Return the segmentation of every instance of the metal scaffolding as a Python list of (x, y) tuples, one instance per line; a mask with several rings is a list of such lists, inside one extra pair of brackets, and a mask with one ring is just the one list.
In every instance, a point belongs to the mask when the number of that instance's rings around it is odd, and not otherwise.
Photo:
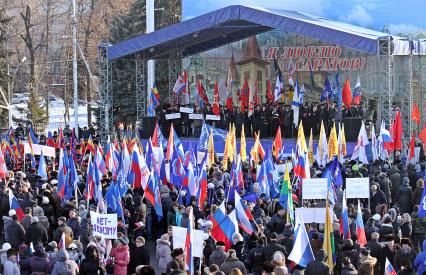
[(100, 43), (98, 53), (99, 69), (100, 85), (99, 89), (100, 97), (100, 128), (101, 143), (106, 144), (108, 136), (113, 133), (113, 113), (112, 108), (113, 104), (112, 89), (112, 65), (108, 58), (108, 50), (111, 45), (107, 43)]
[(136, 81), (135, 85), (136, 93), (136, 104), (137, 108), (136, 113), (136, 128), (143, 128), (143, 118), (146, 114), (147, 100), (147, 95), (149, 94), (147, 90), (146, 67), (146, 60), (135, 60), (135, 70), (136, 78), (135, 76)]
[(378, 72), (377, 91), (379, 92), (380, 102), (380, 107), (379, 120), (385, 122), (388, 127), (392, 122), (393, 119), (392, 114), (392, 104), (394, 92), (393, 91), (393, 58), (391, 48), (392, 43), (390, 36), (378, 40)]

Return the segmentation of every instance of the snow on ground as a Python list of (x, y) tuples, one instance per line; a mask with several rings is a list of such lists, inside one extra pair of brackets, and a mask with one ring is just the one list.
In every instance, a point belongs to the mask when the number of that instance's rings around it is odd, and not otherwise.
[[(66, 124), (70, 124), (71, 127), (73, 127), (74, 119), (74, 109), (72, 108), (69, 109), (70, 118), (70, 122), (65, 122), (64, 113), (65, 115), (65, 106), (63, 100), (58, 100), (54, 101), (51, 101), (49, 105), (49, 121), (47, 126), (46, 131), (56, 131), (60, 126), (64, 128)], [(14, 124), (16, 128), (17, 120), (22, 121), (26, 121), (27, 117), (27, 103), (21, 103), (12, 105)], [(87, 105), (79, 103), (78, 112), (78, 122), (80, 127), (88, 126), (87, 119)], [(96, 120), (93, 116), (93, 120)]]

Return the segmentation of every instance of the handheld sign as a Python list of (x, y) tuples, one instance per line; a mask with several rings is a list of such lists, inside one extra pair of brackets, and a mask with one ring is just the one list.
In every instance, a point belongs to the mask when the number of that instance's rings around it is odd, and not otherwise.
[(206, 120), (211, 120), (220, 121), (220, 116), (218, 115), (206, 115)]
[(180, 107), (180, 110), (178, 110), (182, 113), (186, 113), (191, 114), (193, 113), (193, 108), (184, 107)]
[(190, 114), (188, 115), (189, 119), (196, 120), (202, 120), (204, 119), (204, 115), (202, 114)]
[(327, 199), (327, 179), (323, 178), (314, 178), (310, 179), (303, 179), (302, 198), (303, 200), (310, 199)]
[(181, 118), (181, 114), (179, 113), (172, 113), (170, 114), (166, 114), (165, 116), (166, 120), (170, 120), (177, 119)]
[(370, 196), (370, 189), (369, 178), (346, 178), (346, 196), (348, 199), (357, 198), (369, 198)]
[(90, 216), (92, 228), (92, 232), (94, 236), (98, 236), (107, 239), (117, 239), (117, 214), (103, 214), (92, 211), (90, 211)]

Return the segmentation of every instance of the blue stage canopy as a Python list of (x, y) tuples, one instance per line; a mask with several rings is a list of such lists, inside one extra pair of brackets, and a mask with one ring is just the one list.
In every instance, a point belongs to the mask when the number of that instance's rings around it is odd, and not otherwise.
[(181, 52), (181, 58), (208, 50), (264, 32), (277, 29), (310, 37), (325, 42), (358, 50), (372, 54), (377, 54), (378, 46), (378, 39), (390, 36), (388, 34), (367, 29), (296, 11), (280, 11), (261, 8), (255, 8), (237, 5), (233, 5), (160, 29), (148, 34), (144, 34), (118, 43), (109, 47), (108, 60), (118, 59), (133, 54), (141, 54), (142, 58), (156, 59), (169, 57), (171, 53)]

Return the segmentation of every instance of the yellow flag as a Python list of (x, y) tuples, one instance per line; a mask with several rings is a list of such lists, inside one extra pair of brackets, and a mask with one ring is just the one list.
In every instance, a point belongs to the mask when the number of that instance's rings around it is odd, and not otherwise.
[(213, 134), (211, 130), (209, 137), (208, 146), (207, 167), (208, 168), (210, 168), (215, 161), (214, 156), (214, 145)]
[(234, 145), (235, 141), (235, 133), (233, 125), (231, 123), (230, 128), (230, 143), (228, 151), (229, 158), (229, 162), (231, 162), (231, 164), (234, 159), (235, 155), (235, 149)]
[(347, 155), (346, 140), (345, 135), (345, 131), (343, 123), (341, 128), (342, 134), (342, 155), (345, 156)]
[(235, 161), (237, 158), (237, 145), (236, 132), (236, 128), (234, 122), (233, 124), (233, 154)]
[(313, 149), (313, 132), (311, 127), (310, 134), (309, 144), (308, 153), (308, 159), (310, 164), (312, 164), (314, 162)]
[(324, 237), (323, 248), (327, 254), (328, 255), (326, 263), (327, 263), (331, 271), (332, 269), (333, 271), (334, 265), (335, 247), (334, 242), (334, 235), (332, 226), (332, 222), (330, 213), (330, 209), (329, 204), (327, 199), (326, 204), (326, 217), (325, 222)]
[(226, 138), (224, 151), (222, 163), (223, 168), (222, 166), (223, 171), (227, 170), (229, 154), (230, 144), (230, 136), (228, 131)]
[(298, 129), (297, 141), (296, 145), (303, 153), (307, 153), (308, 152), (305, 138), (303, 126), (302, 120), (301, 119)]
[(332, 160), (334, 156), (338, 156), (338, 147), (337, 134), (335, 124), (333, 124), (333, 126), (331, 130), (328, 145), (328, 154), (330, 162)]
[(240, 151), (241, 161), (243, 161), (243, 162), (247, 160), (246, 143), (245, 137), (244, 124), (242, 126), (241, 134)]

